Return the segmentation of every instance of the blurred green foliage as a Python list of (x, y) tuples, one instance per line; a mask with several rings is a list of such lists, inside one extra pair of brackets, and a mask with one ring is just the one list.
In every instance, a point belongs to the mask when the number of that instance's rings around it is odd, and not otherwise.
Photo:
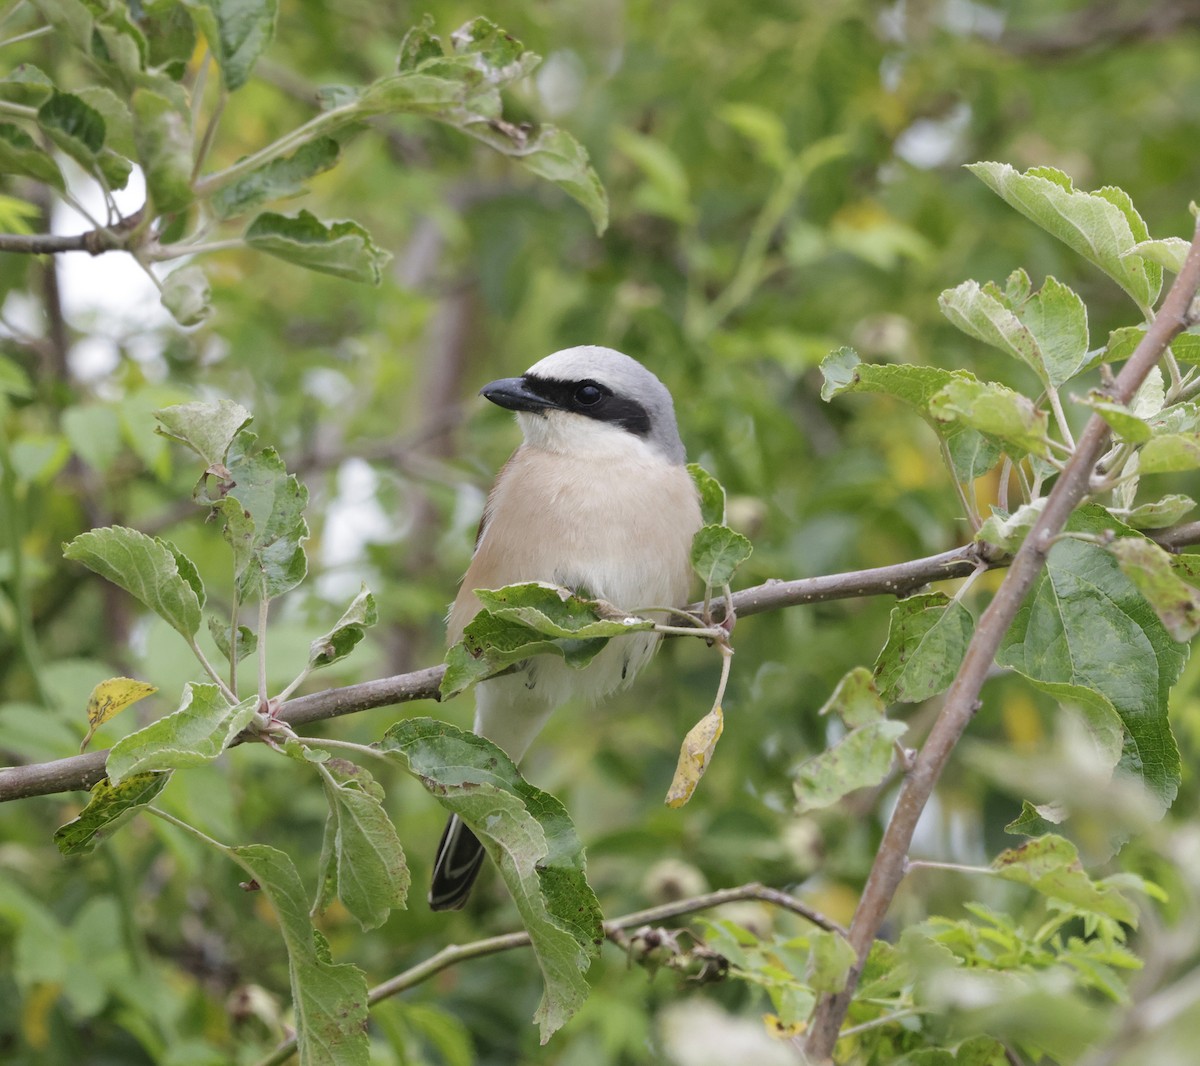
[[(0, 749), (7, 763), (73, 755), (87, 727), (85, 704), (95, 682), (121, 672), (157, 685), (161, 692), (98, 730), (98, 747), (169, 711), (183, 681), (201, 678), (172, 631), (60, 556), (60, 545), (91, 527), (119, 523), (170, 537), (217, 589), (229, 580), (223, 542), (190, 505), (195, 463), (153, 431), (156, 408), (223, 396), (242, 403), (308, 488), (312, 577), (283, 603), (271, 632), (271, 686), (287, 684), (363, 581), (373, 590), (381, 619), (354, 656), (323, 671), (319, 688), (401, 672), (442, 658), (442, 615), (468, 560), (484, 491), (517, 438), (509, 417), (473, 398), (478, 386), (572, 343), (610, 344), (645, 361), (674, 392), (687, 450), (729, 489), (729, 520), (755, 542), (739, 584), (882, 565), (939, 551), (969, 539), (934, 436), (903, 404), (873, 395), (822, 405), (816, 365), (831, 348), (852, 343), (865, 359), (961, 368), (1036, 394), (1037, 375), (957, 333), (939, 312), (936, 295), (968, 278), (1000, 282), (1020, 265), (1039, 287), (1049, 273), (1084, 297), (1093, 344), (1134, 320), (1118, 288), (960, 169), (976, 159), (1061, 167), (1082, 187), (1124, 187), (1158, 236), (1188, 232), (1199, 122), (1200, 24), (1188, 5), (1162, 4), (1165, 34), (1140, 4), (928, 2), (602, 3), (388, 5), (310, 0), (282, 7), (273, 45), (223, 112), (209, 165), (224, 168), (310, 117), (316, 86), (365, 83), (392, 73), (402, 37), (427, 9), (442, 35), (483, 13), (544, 57), (540, 68), (505, 92), (508, 119), (558, 123), (584, 143), (610, 197), (611, 223), (601, 238), (578, 203), (486, 146), (413, 116), (374, 119), (300, 203), (322, 219), (354, 218), (393, 259), (377, 288), (309, 271), (244, 248), (202, 256), (215, 314), (183, 331), (112, 260), (0, 255), (4, 474), (0, 516)], [(682, 894), (758, 880), (797, 891), (836, 920), (847, 922), (881, 835), (891, 786), (815, 813), (793, 814), (792, 773), (839, 734), (816, 714), (846, 671), (871, 662), (887, 636), (891, 604), (879, 598), (796, 608), (742, 621), (720, 748), (692, 802), (678, 812), (661, 805), (682, 735), (710, 704), (718, 657), (675, 640), (631, 691), (594, 714), (578, 706), (557, 713), (522, 772), (565, 803), (588, 850), (589, 879), (610, 918)], [(1059, 947), (1035, 936), (1046, 914), (1037, 894), (1023, 886), (931, 869), (913, 872), (895, 900), (891, 933), (922, 920), (931, 983), (955, 956), (975, 966), (986, 952), (966, 930), (965, 900), (1002, 912), (986, 951), (1012, 950), (1039, 979), (1018, 991), (981, 985), (977, 1002), (928, 991), (941, 1037), (1037, 1035), (1046, 1062), (1191, 1062), (1196, 981), (1182, 978), (1200, 959), (1196, 762), (1200, 749), (1200, 669), (1192, 662), (1171, 698), (1185, 775), (1172, 813), (1157, 821), (1138, 796), (1097, 779), (1084, 736), (1052, 704), (1005, 677), (989, 683), (978, 719), (919, 827), (917, 857), (979, 865), (1013, 842), (1002, 832), (1027, 800), (1088, 797), (1066, 828), (1089, 867), (1140, 874), (1164, 888), (1127, 947), (1150, 966), (1120, 997), (1104, 991), (1125, 957), (1115, 948), (1049, 1013)], [(83, 803), (69, 794), (0, 807), (0, 1059), (15, 1064), (255, 1063), (278, 1042), (286, 1022), (288, 975), (273, 918), (232, 867), (155, 819), (137, 819), (90, 856), (60, 858), (50, 837)], [(528, 1022), (542, 990), (535, 966), (521, 951), (471, 961), (372, 1011), (372, 1061), (380, 1063), (697, 1063), (793, 1052), (767, 1035), (761, 989), (744, 981), (697, 987), (668, 971), (651, 978), (607, 946), (589, 974), (589, 1003), (545, 1048)], [(325, 800), (289, 766), (248, 744), (210, 766), (177, 774), (160, 805), (223, 842), (267, 842), (302, 861), (320, 850)], [(513, 905), (493, 875), (465, 913), (431, 915), (419, 900), (366, 937), (338, 903), (320, 921), (336, 960), (356, 962), (374, 984), (442, 948), (516, 927)], [(444, 812), (409, 778), (374, 765), (419, 885), (426, 879)], [(31, 62), (77, 93), (96, 77), (57, 33), (2, 45), (0, 75)], [(753, 904), (719, 915), (767, 945), (812, 933), (800, 920)], [(51, 206), (29, 180), (3, 177), (0, 215), (8, 232), (31, 230)], [(847, 1061), (930, 1061), (894, 1031), (842, 1048)], [(369, 744), (400, 714), (383, 708), (312, 730)], [(15, 2), (0, 14), (4, 39), (38, 29), (53, 4)], [(436, 712), (461, 725), (471, 716), (467, 697)], [(920, 705), (907, 718), (920, 737), (936, 707)], [(960, 1049), (956, 1061), (989, 1062), (990, 1047)], [(58, 231), (88, 229), (55, 206)], [(1139, 1009), (1161, 1023), (1143, 1032)]]

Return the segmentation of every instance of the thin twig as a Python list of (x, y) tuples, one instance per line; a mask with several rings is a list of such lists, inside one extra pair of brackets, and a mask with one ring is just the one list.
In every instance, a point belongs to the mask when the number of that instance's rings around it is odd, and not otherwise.
[[(771, 904), (796, 914), (825, 930), (845, 935), (842, 927), (789, 894), (757, 883), (752, 883), (639, 911), (603, 923), (606, 938), (615, 940), (621, 931), (666, 921), (733, 902), (756, 900)], [(463, 945), (450, 945), (429, 958), (376, 986), (368, 993), (368, 1002), (371, 1006), (422, 983), (438, 973), (461, 962), (527, 946), (531, 943), (528, 932), (518, 932), (493, 937)], [(291, 1037), (259, 1062), (255, 1066), (282, 1066), (297, 1050), (296, 1037)]]

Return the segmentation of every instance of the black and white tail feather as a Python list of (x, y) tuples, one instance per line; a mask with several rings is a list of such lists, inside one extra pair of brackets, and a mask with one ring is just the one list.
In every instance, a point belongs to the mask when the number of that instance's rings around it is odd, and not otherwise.
[(484, 847), (456, 814), (449, 820), (439, 845), (428, 900), (430, 908), (435, 911), (462, 909), (465, 904), (485, 858)]

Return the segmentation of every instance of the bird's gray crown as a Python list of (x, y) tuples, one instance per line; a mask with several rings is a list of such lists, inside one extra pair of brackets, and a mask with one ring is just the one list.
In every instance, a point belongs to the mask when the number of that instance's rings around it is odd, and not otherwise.
[[(618, 351), (600, 346), (584, 345), (558, 351), (537, 362), (525, 372), (523, 379), (530, 387), (559, 402), (555, 404), (599, 420), (615, 424), (642, 438), (672, 463), (683, 464), (686, 460), (686, 453), (679, 434), (671, 394), (658, 377), (634, 359)], [(608, 394), (593, 407), (577, 403), (578, 389), (591, 384)]]

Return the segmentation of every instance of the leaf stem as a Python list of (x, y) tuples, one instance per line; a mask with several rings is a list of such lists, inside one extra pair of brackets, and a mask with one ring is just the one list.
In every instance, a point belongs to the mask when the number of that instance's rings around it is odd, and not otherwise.
[(946, 441), (939, 433), (938, 438), (941, 455), (950, 477), (961, 506), (973, 532), (977, 533), (982, 523), (976, 508), (971, 504), (955, 471), (953, 461)]
[(210, 837), (194, 826), (152, 804), (150, 804), (142, 808), (148, 813), (186, 832), (203, 843), (232, 857), (234, 852), (232, 848)]
[(368, 755), (395, 765), (395, 761), (389, 754), (369, 745), (364, 745), (353, 742), (322, 737), (311, 741), (307, 746), (318, 748), (334, 748), (362, 755)]
[(206, 673), (215, 682), (222, 694), (231, 704), (236, 705), (239, 701), (236, 695), (205, 655), (194, 636), (188, 639), (188, 645)]
[(269, 601), (264, 588), (260, 593), (258, 616), (258, 637), (257, 652), (258, 674), (258, 693), (261, 706), (265, 707), (269, 697), (267, 689), (267, 627), (269, 607)]
[(191, 255), (235, 249), (245, 247), (244, 238), (238, 237), (224, 240), (189, 245), (181, 243), (165, 245), (160, 245), (151, 252), (149, 258), (155, 261), (165, 261)]
[(357, 102), (351, 102), (318, 115), (256, 152), (244, 157), (225, 169), (205, 176), (194, 182), (193, 189), (198, 197), (206, 198), (240, 178), (351, 119), (357, 109)]
[(1064, 443), (1072, 453), (1075, 449), (1075, 442), (1065, 415), (1057, 389), (1050, 385), (1045, 392)]
[(50, 25), (46, 25), (0, 41), (0, 47), (25, 41), (44, 36), (53, 32), (54, 27)]
[(36, 120), (38, 116), (38, 112), (36, 108), (18, 104), (8, 101), (0, 100), (0, 114), (6, 114), (31, 120)]

